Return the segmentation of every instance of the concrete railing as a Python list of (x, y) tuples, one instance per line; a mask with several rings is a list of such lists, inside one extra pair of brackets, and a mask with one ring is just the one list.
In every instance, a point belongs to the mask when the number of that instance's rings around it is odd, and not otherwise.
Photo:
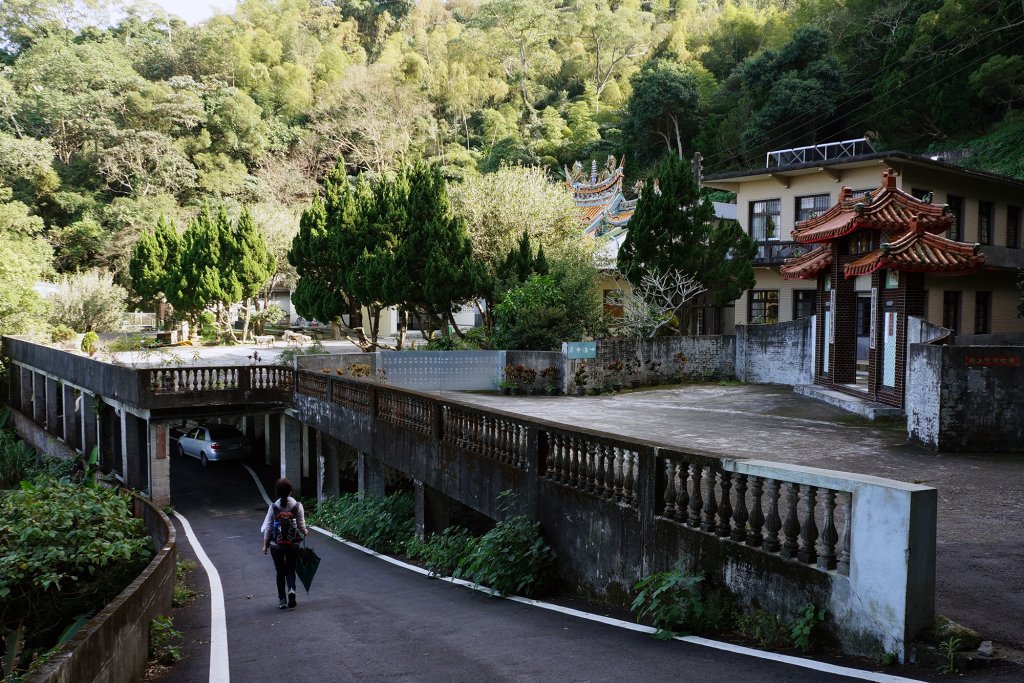
[(449, 497), (498, 519), (497, 493), (507, 489), (516, 490), (542, 524), (570, 582), (595, 593), (625, 592), (645, 574), (680, 564), (732, 590), (743, 601), (789, 616), (809, 602), (828, 608), (833, 633), (849, 652), (872, 655), (885, 651), (904, 656), (908, 642), (933, 622), (937, 491), (926, 487), (859, 475), (752, 460), (739, 460), (537, 419), (369, 382), (300, 370), (296, 385), (295, 408), (303, 421), (400, 470)]
[(176, 536), (173, 524), (157, 507), (139, 495), (133, 494), (136, 515), (144, 520), (151, 537), (155, 556), (140, 575), (109, 604), (94, 617), (37, 672), (24, 680), (34, 683), (78, 683), (84, 681), (96, 683), (129, 683), (141, 680), (148, 664), (149, 622), (156, 616), (170, 614), (174, 588), (176, 561)]

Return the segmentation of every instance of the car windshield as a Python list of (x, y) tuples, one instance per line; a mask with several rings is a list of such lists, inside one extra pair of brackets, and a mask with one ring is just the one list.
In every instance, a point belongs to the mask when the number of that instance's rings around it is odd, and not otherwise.
[(208, 428), (210, 439), (217, 439), (234, 438), (242, 436), (240, 432), (233, 427), (225, 426), (212, 426)]

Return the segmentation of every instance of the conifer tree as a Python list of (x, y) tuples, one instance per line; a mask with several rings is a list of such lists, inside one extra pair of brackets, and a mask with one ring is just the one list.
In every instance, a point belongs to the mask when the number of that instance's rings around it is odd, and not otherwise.
[[(641, 281), (645, 272), (659, 274), (674, 270), (692, 276), (708, 289), (708, 299), (719, 305), (735, 300), (754, 285), (755, 279), (751, 262), (756, 250), (755, 244), (734, 221), (715, 222), (712, 203), (701, 198), (688, 162), (669, 155), (657, 168), (658, 190), (649, 186), (640, 199), (629, 225), (628, 233), (618, 254), (618, 269), (635, 285)], [(687, 303), (680, 312), (681, 330), (686, 330), (691, 322), (692, 303)]]
[(243, 341), (248, 337), (249, 325), (252, 310), (252, 298), (256, 296), (275, 271), (275, 261), (257, 227), (253, 215), (244, 208), (233, 229), (233, 242), (236, 258), (230, 266), (238, 283), (244, 305)]
[(165, 296), (176, 309), (187, 314), (194, 327), (200, 311), (224, 299), (219, 270), (223, 267), (220, 261), (221, 252), (218, 232), (208, 206), (204, 206), (198, 217), (191, 221), (182, 238), (177, 267), (169, 275)]

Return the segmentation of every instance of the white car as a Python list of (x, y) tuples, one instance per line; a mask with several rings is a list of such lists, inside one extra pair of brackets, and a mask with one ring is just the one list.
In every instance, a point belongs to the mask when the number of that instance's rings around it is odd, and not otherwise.
[(211, 463), (232, 460), (241, 460), (249, 457), (252, 451), (250, 442), (237, 428), (226, 425), (214, 424), (212, 425), (200, 425), (189, 430), (178, 438), (177, 454), (182, 457), (188, 455), (199, 459), (204, 467)]

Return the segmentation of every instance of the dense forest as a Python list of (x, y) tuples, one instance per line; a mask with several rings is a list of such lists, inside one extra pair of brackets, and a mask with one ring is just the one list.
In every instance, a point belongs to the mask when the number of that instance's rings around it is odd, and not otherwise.
[(437, 166), (453, 188), (510, 164), (559, 169), (562, 164), (626, 153), (631, 176), (642, 177), (664, 155), (704, 154), (706, 174), (762, 163), (765, 150), (868, 135), (879, 149), (962, 150), (960, 163), (1024, 178), (1024, 1), (1015, 0), (476, 0), (241, 0), (234, 11), (192, 27), (152, 6), (97, 0), (4, 0), (0, 5), (0, 314), (9, 322), (26, 311), (11, 283), (101, 267), (126, 284), (129, 248), (162, 214), (181, 226), (208, 204), (226, 207), (236, 217), (246, 206), (282, 267), (301, 213), (334, 163), (343, 158), (350, 175), (386, 173), (419, 158)]

